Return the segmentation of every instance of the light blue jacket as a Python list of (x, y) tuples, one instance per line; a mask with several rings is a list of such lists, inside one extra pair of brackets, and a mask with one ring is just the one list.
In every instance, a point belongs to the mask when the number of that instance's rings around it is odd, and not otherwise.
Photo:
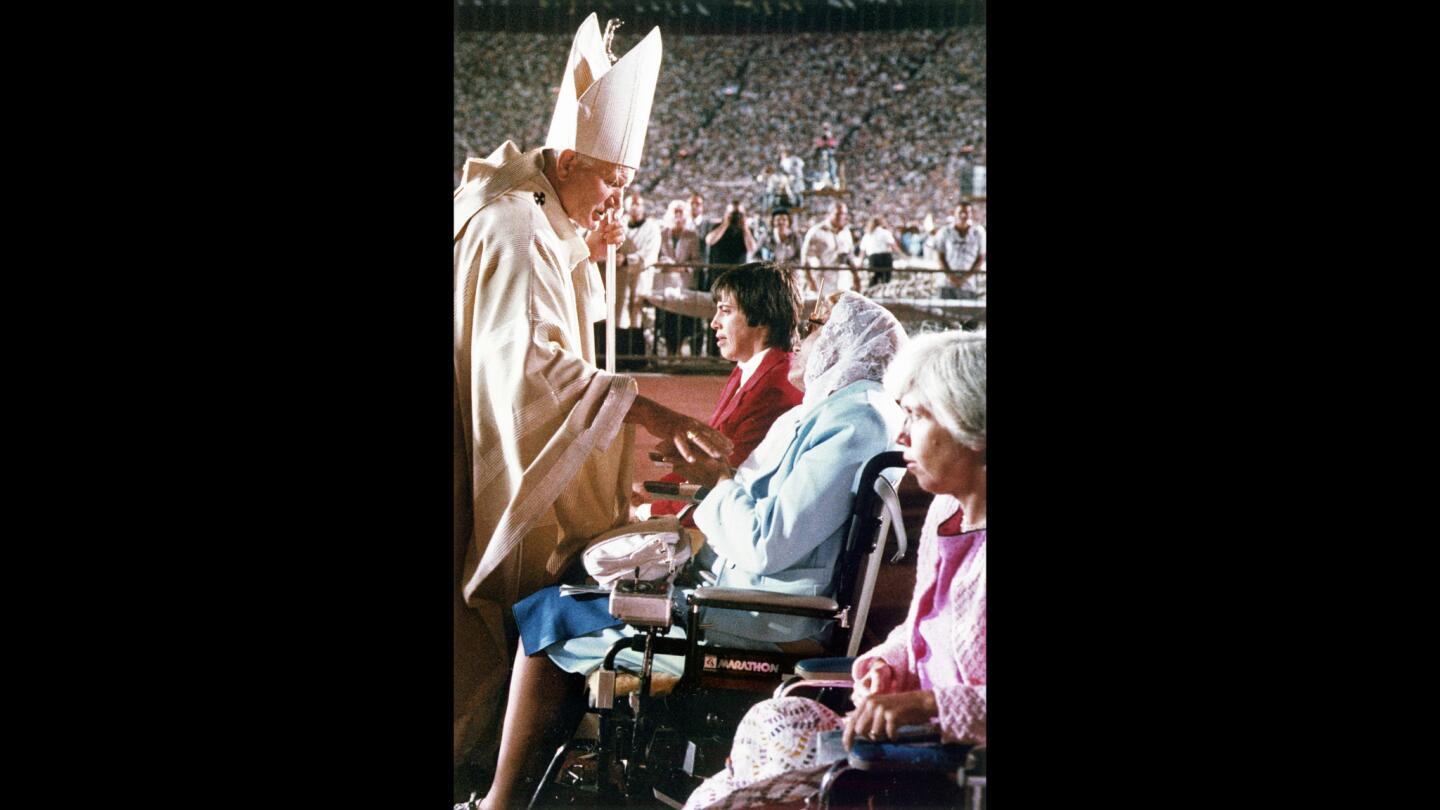
[[(752, 471), (743, 469), (732, 479), (721, 481), (695, 509), (695, 522), (708, 539), (698, 558), (718, 579), (716, 586), (757, 589), (795, 595), (832, 595), (833, 580), (861, 470), (870, 457), (893, 448), (901, 413), (876, 381), (861, 380), (833, 393), (796, 425), (791, 442), (774, 467)], [(729, 610), (711, 610), (700, 618), (725, 633), (768, 642), (793, 641), (809, 637), (819, 639), (827, 623), (802, 617)]]

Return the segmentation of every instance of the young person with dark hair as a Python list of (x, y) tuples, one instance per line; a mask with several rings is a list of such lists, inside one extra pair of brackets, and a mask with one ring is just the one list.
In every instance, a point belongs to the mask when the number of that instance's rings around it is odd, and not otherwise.
[[(718, 311), (711, 322), (721, 356), (737, 364), (721, 393), (708, 424), (730, 438), (735, 447), (727, 460), (736, 467), (751, 453), (780, 414), (801, 403), (803, 394), (788, 381), (792, 346), (800, 309), (798, 295), (788, 273), (769, 263), (751, 263), (721, 273), (712, 286)], [(649, 515), (678, 514), (685, 504), (676, 501), (652, 501)], [(679, 483), (686, 479), (673, 472), (661, 480)]]

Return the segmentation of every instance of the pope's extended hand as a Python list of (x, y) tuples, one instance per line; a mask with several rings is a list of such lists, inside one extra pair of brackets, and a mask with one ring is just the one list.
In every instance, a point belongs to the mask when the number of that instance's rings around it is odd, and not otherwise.
[(714, 458), (704, 455), (697, 455), (693, 462), (673, 461), (675, 472), (685, 477), (686, 481), (708, 487), (713, 487), (720, 479), (733, 477), (734, 472), (724, 458)]
[(733, 449), (733, 444), (730, 439), (716, 429), (691, 417), (675, 414), (675, 418), (662, 428), (664, 432), (656, 435), (667, 445), (672, 446), (686, 462), (693, 462), (703, 454), (718, 459), (725, 459)]

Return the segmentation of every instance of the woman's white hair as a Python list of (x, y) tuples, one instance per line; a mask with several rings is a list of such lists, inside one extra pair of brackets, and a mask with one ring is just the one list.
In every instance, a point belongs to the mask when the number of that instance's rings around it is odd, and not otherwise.
[(982, 329), (975, 331), (950, 331), (914, 336), (902, 347), (885, 374), (884, 383), (888, 394), (898, 400), (907, 393), (912, 394), (958, 442), (975, 450), (983, 450), (986, 444), (986, 331)]

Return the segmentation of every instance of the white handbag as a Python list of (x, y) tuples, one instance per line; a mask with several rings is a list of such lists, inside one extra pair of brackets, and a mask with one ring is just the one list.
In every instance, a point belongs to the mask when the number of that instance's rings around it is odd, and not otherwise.
[(583, 564), (588, 574), (601, 585), (609, 585), (622, 578), (637, 578), (644, 580), (670, 579), (692, 555), (690, 544), (683, 541), (678, 519), (673, 515), (665, 515), (614, 529), (593, 539), (582, 555)]

